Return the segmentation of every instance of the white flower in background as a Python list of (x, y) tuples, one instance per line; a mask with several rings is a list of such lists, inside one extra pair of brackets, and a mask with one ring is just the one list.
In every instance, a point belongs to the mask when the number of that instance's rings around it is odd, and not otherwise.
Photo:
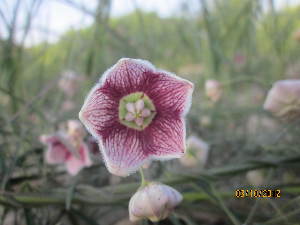
[(168, 217), (168, 216), (172, 211), (182, 200), (182, 195), (178, 191), (171, 187), (160, 183), (152, 182), (141, 188), (131, 197), (129, 204), (129, 217), (131, 221), (136, 221), (147, 218), (153, 222), (156, 222), (164, 219)]
[(83, 77), (82, 77), (74, 72), (72, 71), (67, 71), (62, 74), (60, 79), (58, 83), (59, 88), (69, 97), (73, 97), (78, 89), (81, 81), (83, 80)]
[(264, 109), (271, 112), (276, 116), (284, 118), (289, 118), (289, 119), (297, 117), (300, 115), (300, 80), (282, 80), (274, 83), (273, 86), (270, 91), (269, 91), (263, 107), (264, 107)]
[(205, 91), (207, 96), (211, 101), (215, 102), (219, 101), (221, 97), (223, 92), (221, 83), (219, 81), (215, 80), (207, 80), (205, 83)]
[(181, 158), (179, 159), (182, 165), (188, 167), (194, 167), (199, 166), (204, 167), (206, 163), (208, 157), (209, 149), (209, 145), (204, 141), (202, 139), (195, 136), (190, 136), (187, 140), (187, 149), (185, 155)]
[(246, 178), (249, 184), (251, 184), (253, 186), (259, 186), (263, 185), (264, 181), (264, 179), (265, 179), (261, 170), (254, 170), (247, 172), (246, 177)]

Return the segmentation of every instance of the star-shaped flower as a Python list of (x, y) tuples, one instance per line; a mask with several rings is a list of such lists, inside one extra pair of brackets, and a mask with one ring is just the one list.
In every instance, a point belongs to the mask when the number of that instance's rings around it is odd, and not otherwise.
[(186, 80), (182, 79), (171, 73), (161, 70), (156, 69), (151, 63), (143, 60), (125, 58), (120, 60), (111, 68), (104, 73), (101, 79), (89, 93), (79, 114), (80, 119), (89, 131), (98, 141), (107, 167), (110, 172), (116, 175), (125, 176), (135, 171), (144, 163), (149, 160), (156, 159), (169, 159), (181, 157), (185, 151), (185, 125), (184, 118), (190, 107), (193, 88), (193, 84)]
[(62, 133), (58, 133), (51, 135), (42, 135), (40, 138), (42, 143), (47, 144), (48, 148), (45, 154), (45, 159), (48, 164), (65, 164), (68, 173), (72, 175), (76, 175), (79, 171), (85, 167), (89, 167), (92, 163), (89, 154), (88, 148), (84, 142), (80, 143), (76, 149), (68, 139), (67, 136)]

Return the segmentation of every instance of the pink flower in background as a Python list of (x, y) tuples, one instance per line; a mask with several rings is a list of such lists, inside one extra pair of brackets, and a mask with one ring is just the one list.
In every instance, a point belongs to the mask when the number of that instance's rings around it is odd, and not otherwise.
[(65, 164), (68, 172), (72, 175), (76, 175), (82, 168), (91, 166), (92, 162), (91, 162), (89, 154), (89, 150), (86, 145), (86, 144), (82, 142), (75, 146), (70, 139), (67, 134), (61, 133), (50, 135), (42, 135), (39, 140), (48, 147), (48, 148), (45, 154), (45, 159), (47, 163), (52, 164)]
[(200, 138), (196, 136), (190, 136), (187, 140), (187, 151), (185, 155), (179, 159), (182, 165), (188, 167), (195, 167), (199, 166), (200, 167), (204, 167), (207, 161), (209, 152), (209, 146), (205, 141)]
[(207, 96), (211, 101), (215, 102), (219, 101), (221, 97), (223, 92), (222, 90), (222, 86), (220, 82), (216, 80), (207, 80), (205, 83), (205, 91)]
[(118, 61), (118, 63), (104, 73), (100, 81), (89, 93), (79, 114), (81, 120), (88, 130), (98, 141), (107, 167), (110, 172), (116, 175), (125, 176), (135, 171), (145, 162), (152, 159), (168, 159), (181, 157), (185, 151), (185, 125), (184, 118), (188, 111), (191, 103), (191, 98), (193, 87), (192, 83), (168, 72), (156, 69), (151, 63), (143, 60), (125, 58)]
[(264, 104), (264, 109), (269, 111), (271, 112), (276, 116), (288, 119), (293, 119), (300, 116), (300, 80), (282, 80), (276, 82), (268, 93), (267, 97)]
[(168, 216), (172, 211), (182, 200), (182, 195), (178, 191), (171, 187), (160, 183), (152, 182), (147, 185), (139, 189), (131, 198), (129, 204), (129, 217), (131, 221), (136, 221), (147, 218), (153, 222), (156, 222), (164, 219), (168, 217)]

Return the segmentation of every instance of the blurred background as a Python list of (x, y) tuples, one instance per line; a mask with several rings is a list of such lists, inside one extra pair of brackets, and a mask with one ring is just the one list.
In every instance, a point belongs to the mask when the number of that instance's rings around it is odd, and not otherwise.
[[(275, 81), (285, 79), (300, 79), (300, 0), (87, 0), (0, 0), (0, 224), (53, 225), (57, 224), (88, 225), (106, 225), (153, 224), (145, 220), (136, 224), (128, 221), (128, 200), (138, 187), (139, 177), (137, 173), (122, 179), (108, 173), (98, 150), (91, 150), (93, 165), (72, 176), (66, 173), (64, 167), (49, 165), (44, 161), (44, 154), (47, 149), (38, 138), (43, 134), (50, 134), (65, 128), (67, 120), (78, 118), (78, 113), (89, 90), (98, 80), (103, 72), (123, 57), (147, 59), (158, 67), (175, 73), (195, 83), (192, 108), (187, 118), (187, 136), (201, 138), (206, 144), (205, 151), (192, 147), (196, 152), (190, 154), (194, 163), (175, 160), (164, 162), (152, 162), (144, 172), (149, 180), (158, 180), (171, 185), (183, 194), (184, 200), (169, 218), (156, 224), (190, 225), (201, 224), (213, 225), (238, 224), (300, 224), (300, 179), (299, 175), (300, 157), (299, 120), (291, 122), (281, 121), (262, 109), (267, 92)], [(238, 189), (281, 190), (281, 198), (237, 198), (234, 193)], [(204, 84), (209, 80), (217, 81), (218, 91), (217, 97), (209, 94)], [(87, 142), (91, 137), (85, 136)]]

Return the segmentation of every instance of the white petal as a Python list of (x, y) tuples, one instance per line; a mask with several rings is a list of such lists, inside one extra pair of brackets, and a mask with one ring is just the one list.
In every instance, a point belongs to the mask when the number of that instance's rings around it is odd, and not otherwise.
[(135, 107), (134, 103), (127, 103), (126, 106), (127, 111), (133, 113), (135, 113)]
[(142, 111), (144, 108), (144, 101), (141, 99), (140, 99), (135, 103), (135, 107), (137, 111), (138, 112)]
[(142, 126), (144, 121), (143, 118), (140, 117), (135, 119), (135, 123), (139, 126)]
[(125, 120), (131, 122), (129, 121), (133, 121), (135, 118), (134, 114), (130, 112), (128, 112), (125, 117)]
[(144, 108), (141, 113), (141, 115), (143, 118), (147, 117), (151, 115), (151, 111), (148, 109)]

